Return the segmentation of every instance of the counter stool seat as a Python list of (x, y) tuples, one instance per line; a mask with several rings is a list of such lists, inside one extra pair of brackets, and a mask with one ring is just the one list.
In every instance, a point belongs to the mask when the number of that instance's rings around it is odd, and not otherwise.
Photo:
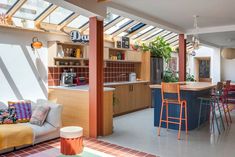
[(83, 150), (83, 128), (75, 126), (68, 126), (70, 127), (65, 127), (60, 129), (61, 148), (61, 153), (65, 155), (75, 155), (81, 153)]

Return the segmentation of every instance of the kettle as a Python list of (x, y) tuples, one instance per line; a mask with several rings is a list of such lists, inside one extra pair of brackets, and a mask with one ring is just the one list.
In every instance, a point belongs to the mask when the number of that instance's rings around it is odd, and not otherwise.
[(131, 72), (129, 75), (129, 81), (131, 82), (135, 82), (136, 80), (136, 73), (135, 72)]

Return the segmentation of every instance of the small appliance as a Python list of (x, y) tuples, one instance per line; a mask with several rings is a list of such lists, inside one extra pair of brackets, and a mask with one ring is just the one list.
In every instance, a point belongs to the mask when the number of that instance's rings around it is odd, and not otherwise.
[(129, 74), (129, 81), (131, 82), (135, 82), (136, 80), (136, 73), (132, 72)]
[(65, 69), (61, 76), (61, 78), (60, 85), (63, 86), (70, 87), (68, 86), (73, 86), (77, 85), (73, 83), (75, 76), (76, 78), (76, 73), (72, 71), (74, 70), (72, 69), (71, 68), (69, 72), (66, 70)]
[(85, 85), (87, 82), (85, 77), (77, 77), (76, 80), (76, 84), (77, 86), (81, 85)]

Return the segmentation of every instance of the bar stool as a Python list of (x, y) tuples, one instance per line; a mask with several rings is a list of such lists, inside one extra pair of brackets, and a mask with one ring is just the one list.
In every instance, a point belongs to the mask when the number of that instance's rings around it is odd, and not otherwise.
[[(203, 105), (207, 105), (211, 107), (210, 108), (212, 113), (212, 121), (211, 123), (213, 127), (213, 131), (214, 129), (214, 120), (215, 120), (218, 132), (220, 135), (219, 122), (218, 124), (218, 119), (220, 119), (223, 127), (223, 129), (225, 129), (221, 112), (220, 105), (219, 101), (220, 101), (222, 94), (223, 87), (223, 83), (222, 82), (218, 82), (216, 87), (212, 93), (208, 96), (201, 97), (197, 98), (200, 100), (199, 119), (198, 117), (198, 127), (200, 126), (201, 118), (202, 107)], [(216, 108), (217, 108), (219, 112), (219, 116), (217, 116), (216, 112)]]
[(227, 124), (228, 126), (230, 121), (231, 124), (232, 123), (231, 114), (230, 116), (230, 111), (228, 103), (229, 94), (230, 88), (231, 80), (227, 80), (225, 86), (224, 91), (223, 89), (223, 94), (221, 98), (221, 100), (224, 112), (225, 117)]
[[(160, 117), (158, 133), (158, 136), (160, 136), (161, 125), (163, 121), (164, 122), (165, 122), (167, 126), (167, 131), (168, 129), (168, 123), (177, 124), (179, 125), (178, 134), (178, 140), (180, 140), (181, 133), (181, 129), (182, 121), (183, 119), (185, 121), (185, 125), (186, 135), (188, 132), (188, 128), (187, 111), (187, 104), (186, 100), (181, 100), (180, 95), (180, 84), (178, 83), (166, 83), (162, 82), (161, 95), (162, 93), (162, 101)], [(170, 117), (168, 114), (168, 112), (169, 104), (174, 105), (179, 105), (180, 109), (180, 117)], [(165, 97), (165, 94), (172, 94), (177, 95), (177, 98), (170, 98)], [(163, 120), (162, 117), (164, 107), (166, 107), (166, 120)], [(184, 107), (185, 116), (184, 118), (182, 117), (183, 109)], [(179, 122), (172, 121), (174, 120), (178, 120)], [(172, 120), (168, 120), (171, 119), (173, 119)]]

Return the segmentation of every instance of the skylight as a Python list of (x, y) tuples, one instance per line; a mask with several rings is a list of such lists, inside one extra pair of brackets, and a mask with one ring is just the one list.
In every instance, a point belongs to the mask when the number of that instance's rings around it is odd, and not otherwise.
[(68, 27), (75, 28), (80, 28), (84, 25), (89, 21), (89, 18), (85, 17), (86, 16), (79, 15), (79, 16), (72, 21), (72, 22), (67, 25)]
[(142, 41), (144, 41), (154, 36), (155, 36), (161, 32), (165, 31), (163, 29), (159, 29), (155, 32), (154, 32), (148, 36), (142, 39)]
[(146, 33), (154, 28), (154, 26), (148, 26), (148, 27), (141, 31), (131, 37), (131, 39), (134, 39), (140, 36), (145, 33)]
[(0, 3), (0, 14), (3, 14), (1, 13), (6, 14), (9, 10), (9, 9), (19, 0), (1, 0)]
[(52, 12), (48, 17), (47, 15), (47, 18), (42, 21), (48, 23), (53, 24), (59, 24), (61, 23), (71, 15), (73, 14), (73, 12), (64, 8), (60, 7), (57, 8), (57, 9)]
[(112, 34), (123, 27), (124, 27), (132, 21), (128, 18), (126, 18), (124, 19), (112, 27), (105, 31), (105, 34), (109, 34), (108, 35)]
[(121, 17), (117, 15), (110, 12), (108, 12), (105, 19), (104, 20), (104, 25), (106, 25), (110, 23), (119, 17)]
[(27, 0), (21, 8), (15, 13), (14, 17), (22, 18), (30, 20), (34, 20), (52, 4), (48, 2), (43, 0)]
[(127, 30), (128, 34), (130, 34), (145, 26), (147, 24), (141, 23), (139, 23), (135, 25)]

